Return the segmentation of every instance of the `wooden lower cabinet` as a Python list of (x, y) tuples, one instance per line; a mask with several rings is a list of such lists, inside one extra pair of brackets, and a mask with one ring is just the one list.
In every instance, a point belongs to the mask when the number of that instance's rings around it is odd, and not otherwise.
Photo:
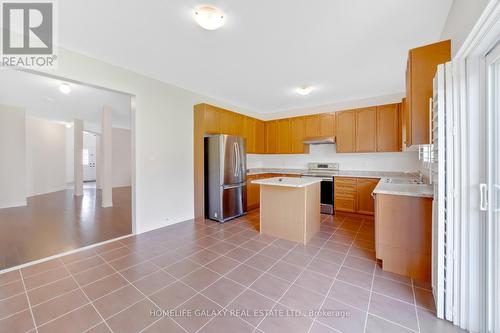
[(334, 207), (335, 211), (340, 212), (356, 213), (356, 199), (357, 195), (356, 191), (357, 179), (348, 177), (334, 177)]
[(372, 196), (372, 192), (379, 182), (379, 178), (365, 178), (343, 177), (335, 177), (334, 182), (334, 199), (335, 211), (361, 214), (368, 215), (374, 215), (374, 199)]
[(372, 193), (379, 181), (379, 179), (363, 178), (357, 178), (357, 213), (362, 214), (370, 215), (374, 215), (375, 210), (375, 206), (374, 199)]
[(410, 277), (425, 282), (431, 282), (432, 238), (432, 198), (427, 198), (395, 195), (377, 194), (375, 198), (376, 207), (375, 222), (375, 238), (376, 258), (382, 260), (382, 270)]

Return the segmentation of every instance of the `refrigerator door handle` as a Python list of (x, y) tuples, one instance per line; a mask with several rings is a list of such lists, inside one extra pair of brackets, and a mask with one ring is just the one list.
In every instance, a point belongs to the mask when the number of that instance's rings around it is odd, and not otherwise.
[(237, 160), (237, 177), (240, 177), (241, 173), (241, 164), (240, 149), (239, 144), (240, 143), (236, 142)]
[(235, 142), (233, 143), (234, 157), (233, 174), (236, 178), (237, 177), (238, 167), (238, 158), (237, 147), (237, 143)]

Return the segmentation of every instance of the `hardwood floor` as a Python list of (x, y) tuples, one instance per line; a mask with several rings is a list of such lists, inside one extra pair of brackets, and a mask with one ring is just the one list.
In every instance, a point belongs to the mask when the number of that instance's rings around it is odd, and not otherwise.
[(113, 207), (107, 208), (101, 208), (101, 191), (94, 188), (85, 188), (83, 197), (73, 197), (73, 190), (65, 190), (43, 195), (28, 198), (28, 206), (22, 207), (0, 209), (0, 270), (74, 249), (111, 239), (131, 233), (131, 188), (127, 187), (113, 188)]

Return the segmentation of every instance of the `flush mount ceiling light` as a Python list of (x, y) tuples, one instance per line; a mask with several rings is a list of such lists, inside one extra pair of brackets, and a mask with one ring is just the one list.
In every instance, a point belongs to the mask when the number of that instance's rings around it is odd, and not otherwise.
[(64, 94), (69, 94), (71, 92), (71, 88), (68, 84), (64, 83), (62, 83), (59, 87), (60, 92)]
[(314, 88), (311, 86), (304, 86), (296, 88), (296, 92), (300, 94), (301, 95), (308, 95), (312, 92)]
[(203, 28), (207, 30), (215, 30), (219, 28), (224, 24), (225, 20), (225, 16), (223, 12), (218, 8), (206, 5), (201, 5), (194, 8), (193, 15), (196, 22)]

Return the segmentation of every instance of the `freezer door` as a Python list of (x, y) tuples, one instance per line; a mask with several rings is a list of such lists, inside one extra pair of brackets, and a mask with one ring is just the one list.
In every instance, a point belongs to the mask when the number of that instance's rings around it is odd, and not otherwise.
[(222, 220), (224, 221), (235, 217), (240, 216), (246, 213), (247, 200), (246, 195), (246, 184), (238, 184), (240, 185), (228, 186), (223, 186), (221, 195), (222, 211)]
[(241, 183), (246, 180), (246, 162), (245, 141), (242, 137), (223, 135), (220, 142), (222, 154), (221, 155), (221, 169), (223, 173), (222, 178), (224, 184), (228, 185)]

